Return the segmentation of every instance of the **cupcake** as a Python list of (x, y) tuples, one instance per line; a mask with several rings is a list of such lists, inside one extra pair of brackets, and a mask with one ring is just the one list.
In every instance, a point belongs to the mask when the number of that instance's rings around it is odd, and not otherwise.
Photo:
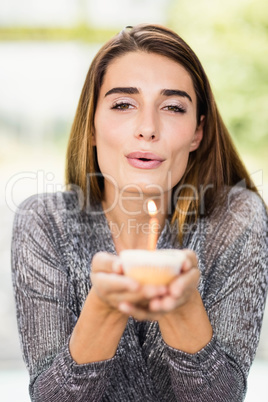
[(181, 250), (171, 249), (164, 249), (152, 251), (139, 249), (122, 250), (119, 256), (125, 275), (134, 279), (142, 284), (161, 285), (167, 285), (180, 273), (181, 267), (185, 259), (185, 255)]

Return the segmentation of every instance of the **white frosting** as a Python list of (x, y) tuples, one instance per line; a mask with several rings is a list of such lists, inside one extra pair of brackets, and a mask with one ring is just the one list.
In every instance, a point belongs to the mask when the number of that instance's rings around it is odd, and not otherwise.
[(185, 254), (181, 250), (171, 249), (164, 249), (152, 251), (140, 249), (130, 249), (121, 251), (120, 255), (120, 259), (124, 270), (126, 271), (133, 266), (138, 267), (138, 266), (149, 267), (162, 268), (164, 269), (168, 267), (173, 269), (177, 273), (179, 273), (182, 264), (185, 259)]

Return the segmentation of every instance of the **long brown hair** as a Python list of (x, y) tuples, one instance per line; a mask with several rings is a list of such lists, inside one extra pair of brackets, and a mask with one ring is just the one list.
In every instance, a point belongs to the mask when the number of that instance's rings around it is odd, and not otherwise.
[[(67, 153), (66, 168), (66, 185), (77, 185), (86, 196), (85, 201), (89, 196), (92, 203), (102, 200), (103, 180), (98, 164), (95, 148), (92, 143), (92, 135), (94, 131), (94, 116), (100, 90), (106, 70), (112, 60), (129, 52), (142, 51), (162, 55), (177, 62), (185, 68), (191, 76), (197, 98), (197, 123), (199, 123), (201, 115), (205, 115), (203, 138), (199, 147), (196, 151), (190, 153), (187, 168), (180, 182), (177, 186), (175, 205), (174, 204), (172, 222), (177, 221), (180, 229), (186, 223), (193, 222), (201, 213), (207, 213), (211, 210), (220, 191), (227, 186), (233, 186), (242, 181), (246, 187), (256, 191), (244, 166), (238, 155), (228, 131), (221, 118), (206, 74), (197, 56), (181, 37), (174, 32), (162, 26), (144, 24), (133, 27), (127, 27), (103, 46), (96, 55), (89, 69), (81, 95), (70, 135)], [(87, 194), (90, 188), (90, 196)]]

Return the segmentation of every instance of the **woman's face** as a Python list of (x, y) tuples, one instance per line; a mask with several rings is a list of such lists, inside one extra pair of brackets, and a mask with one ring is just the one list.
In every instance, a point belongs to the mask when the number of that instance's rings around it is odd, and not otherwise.
[(166, 57), (154, 53), (136, 52), (131, 52), (113, 60), (107, 69), (98, 99), (94, 122), (95, 127), (94, 138), (100, 170), (104, 176), (106, 196), (111, 189), (111, 186), (117, 185), (120, 191), (141, 192), (151, 195), (165, 193), (176, 185), (182, 177), (186, 169), (189, 153), (197, 149), (202, 138), (203, 133), (202, 122), (198, 128), (196, 116), (197, 102), (192, 80), (189, 74), (181, 65)]

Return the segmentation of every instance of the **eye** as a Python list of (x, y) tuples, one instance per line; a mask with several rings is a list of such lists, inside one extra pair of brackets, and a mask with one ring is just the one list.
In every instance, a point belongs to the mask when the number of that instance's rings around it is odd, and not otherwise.
[(168, 105), (166, 106), (162, 109), (166, 110), (176, 113), (185, 113), (186, 111), (182, 106), (176, 105)]
[(112, 106), (112, 110), (113, 109), (124, 111), (127, 110), (132, 109), (135, 107), (129, 103), (125, 102), (118, 102), (120, 103), (116, 103)]

